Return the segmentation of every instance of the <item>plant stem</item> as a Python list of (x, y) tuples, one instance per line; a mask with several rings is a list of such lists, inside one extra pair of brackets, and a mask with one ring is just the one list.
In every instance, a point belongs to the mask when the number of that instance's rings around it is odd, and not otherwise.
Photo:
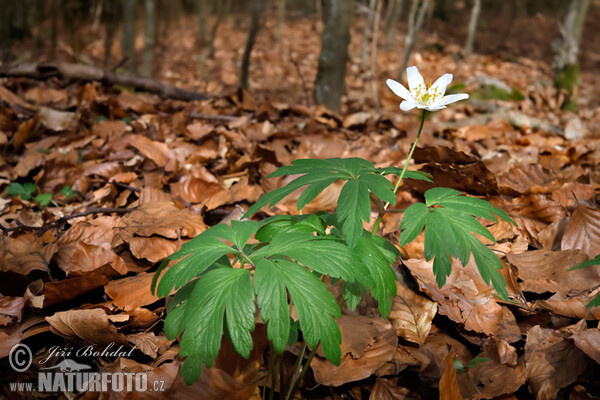
[(316, 354), (318, 348), (318, 344), (311, 352), (308, 357), (306, 362), (302, 368), (302, 370), (293, 385), (290, 392), (293, 395), (297, 389), (298, 386), (302, 380), (304, 376), (308, 370), (313, 358)]
[(270, 357), (269, 364), (270, 362), (269, 368), (271, 376), (271, 386), (269, 396), (269, 400), (273, 400), (275, 392), (278, 382), (278, 371), (280, 359), (279, 355), (275, 351), (271, 341), (269, 343), (270, 353), (271, 351)]
[(296, 387), (299, 374), (302, 363), (303, 358), (307, 347), (307, 344), (304, 340), (303, 345), (301, 351), (297, 359), (297, 360), (294, 373), (290, 382), (289, 389), (285, 398), (287, 400), (291, 399), (292, 394), (293, 396), (294, 388)]
[[(413, 154), (421, 134), (425, 119), (427, 111), (423, 108), (419, 129), (416, 137), (410, 150), (406, 161), (396, 184), (393, 191), (394, 195), (396, 193), (405, 174)], [(373, 236), (377, 232), (383, 216), (384, 212), (388, 207), (390, 203), (387, 201), (383, 208), (379, 213), (372, 232)]]

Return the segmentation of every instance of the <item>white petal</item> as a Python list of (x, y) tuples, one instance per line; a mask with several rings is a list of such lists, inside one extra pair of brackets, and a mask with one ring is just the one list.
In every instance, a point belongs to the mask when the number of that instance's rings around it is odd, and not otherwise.
[(442, 109), (446, 108), (446, 106), (442, 106), (434, 105), (436, 106), (431, 106), (425, 107), (427, 111), (429, 111), (433, 112), (438, 111)]
[(418, 105), (414, 102), (410, 101), (403, 101), (400, 105), (400, 109), (404, 111), (408, 111), (416, 107)]
[(410, 90), (414, 94), (416, 90), (420, 85), (424, 85), (424, 81), (416, 66), (411, 66), (406, 69), (407, 79)]
[(391, 79), (387, 79), (386, 83), (393, 93), (405, 100), (414, 100), (414, 98), (412, 94), (400, 83), (396, 81)]
[(453, 79), (453, 75), (448, 73), (443, 75), (435, 81), (435, 83), (428, 89), (428, 93), (432, 95), (436, 93), (437, 92), (440, 96), (444, 95), (447, 87)]
[(434, 104), (431, 106), (436, 107), (445, 106), (445, 105), (469, 98), (469, 95), (464, 93), (459, 93), (461, 94), (453, 94), (445, 96), (438, 101)]

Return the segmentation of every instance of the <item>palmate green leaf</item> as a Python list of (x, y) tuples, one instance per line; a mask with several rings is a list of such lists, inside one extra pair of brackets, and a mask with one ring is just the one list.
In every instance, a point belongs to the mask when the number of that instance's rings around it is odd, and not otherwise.
[(195, 285), (189, 298), (170, 313), (172, 314), (180, 307), (186, 308), (180, 318), (179, 329), (183, 328), (183, 333), (180, 344), (180, 356), (187, 357), (181, 374), (189, 385), (199, 378), (201, 371), (201, 362), (210, 367), (216, 358), (219, 350), (223, 333), (223, 324), (225, 320), (233, 348), (246, 359), (252, 350), (253, 344), (250, 332), (254, 330), (254, 291), (252, 285), (250, 270), (227, 268), (222, 268), (209, 271), (199, 279)]
[(372, 235), (366, 234), (359, 238), (353, 250), (355, 257), (363, 263), (370, 273), (373, 280), (373, 285), (368, 285), (371, 289), (372, 296), (378, 301), (380, 311), (385, 319), (391, 309), (391, 298), (396, 295), (395, 274), (390, 264), (395, 260), (395, 256), (391, 261), (381, 249), (371, 239)]
[(453, 209), (459, 211), (478, 217), (485, 218), (491, 221), (497, 221), (495, 215), (506, 221), (516, 225), (514, 222), (504, 211), (493, 206), (488, 202), (478, 198), (463, 196), (461, 192), (447, 188), (434, 188), (427, 191), (425, 196), (427, 206), (439, 205), (443, 207)]
[(325, 235), (325, 226), (322, 219), (315, 214), (310, 214), (306, 215), (277, 215), (261, 221), (261, 228), (255, 233), (255, 238), (261, 242), (267, 242), (277, 235), (288, 232), (316, 233), (319, 235)]
[(406, 211), (400, 226), (400, 245), (403, 246), (412, 241), (425, 228), (425, 244), (424, 251), (427, 261), (433, 259), (433, 270), (438, 286), (443, 286), (452, 270), (451, 257), (457, 258), (463, 266), (467, 264), (472, 254), (483, 281), (491, 284), (504, 299), (508, 299), (505, 280), (498, 270), (502, 269), (502, 265), (497, 256), (473, 234), (478, 234), (494, 242), (494, 237), (474, 216), (485, 218), (495, 221), (497, 216), (509, 222), (514, 223), (505, 212), (494, 207), (483, 200), (464, 196), (456, 190), (444, 188), (434, 188), (425, 193), (426, 204), (418, 203), (411, 205)]
[(404, 213), (400, 227), (401, 232), (399, 237), (400, 241), (400, 246), (404, 246), (414, 240), (423, 230), (427, 218), (428, 210), (426, 205), (422, 203), (415, 203), (408, 207)]
[(352, 179), (347, 182), (342, 188), (338, 201), (337, 208), (338, 221), (342, 224), (342, 230), (349, 247), (354, 247), (356, 242), (363, 232), (363, 221), (368, 221), (370, 218), (371, 207), (368, 188), (366, 184), (360, 180)]
[[(279, 258), (268, 259), (264, 258), (256, 262), (255, 281), (255, 289), (260, 304), (265, 304), (267, 298), (280, 303), (265, 309), (260, 308), (261, 316), (269, 321), (267, 328), (268, 337), (279, 345), (288, 340), (289, 328), (280, 320), (284, 310), (287, 314), (287, 297), (280, 295), (271, 298), (271, 287), (280, 287), (281, 283), (286, 287), (296, 308), (299, 323), (305, 340), (313, 349), (321, 342), (325, 357), (335, 364), (339, 364), (341, 357), (341, 333), (333, 317), (341, 317), (341, 312), (333, 296), (328, 290), (324, 283), (303, 267), (287, 259)], [(270, 325), (274, 320), (277, 325), (272, 329)], [(256, 285), (257, 274), (260, 280), (260, 285)]]
[(394, 192), (393, 193), (394, 185), (388, 179), (381, 175), (375, 174), (361, 174), (359, 178), (358, 178), (361, 182), (365, 183), (367, 188), (376, 196), (382, 200), (391, 204), (394, 205), (396, 204), (396, 196)]
[[(330, 184), (339, 179), (346, 179), (350, 176), (341, 173), (322, 170), (315, 170), (307, 173), (297, 178), (285, 186), (274, 190), (263, 195), (255, 204), (250, 207), (243, 217), (246, 218), (258, 211), (264, 206), (268, 204), (271, 207), (296, 190), (307, 185), (315, 184), (324, 189), (326, 186), (318, 185), (322, 182), (328, 182)], [(312, 191), (313, 198), (319, 193)], [(302, 200), (307, 202), (313, 199), (307, 200), (306, 196)], [(273, 175), (272, 173), (269, 177)]]
[(599, 294), (595, 296), (595, 298), (590, 301), (586, 306), (587, 308), (591, 308), (600, 306), (600, 294)]
[[(177, 289), (193, 278), (202, 274), (218, 260), (228, 254), (238, 254), (248, 240), (257, 230), (260, 224), (254, 221), (232, 221), (232, 227), (225, 224), (220, 224), (213, 226), (191, 240), (182, 245), (181, 249), (168, 257), (161, 265), (159, 269), (155, 274), (155, 279), (170, 260), (181, 260), (168, 270), (161, 279), (156, 292), (160, 296), (167, 296), (173, 288)], [(223, 240), (233, 242), (236, 248), (227, 245)]]

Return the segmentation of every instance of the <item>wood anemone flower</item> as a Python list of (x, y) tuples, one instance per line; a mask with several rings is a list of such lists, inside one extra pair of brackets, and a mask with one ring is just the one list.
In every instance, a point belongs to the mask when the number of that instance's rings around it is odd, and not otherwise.
[(453, 75), (448, 73), (443, 75), (439, 78), (429, 87), (426, 86), (423, 79), (416, 66), (411, 66), (406, 69), (408, 83), (410, 90), (407, 90), (405, 86), (395, 80), (389, 79), (386, 82), (389, 88), (398, 96), (405, 100), (400, 105), (400, 109), (404, 111), (408, 111), (414, 108), (423, 109), (429, 111), (437, 111), (447, 107), (446, 105), (462, 100), (466, 99), (470, 96), (466, 93), (454, 94), (444, 96), (447, 87), (453, 78)]

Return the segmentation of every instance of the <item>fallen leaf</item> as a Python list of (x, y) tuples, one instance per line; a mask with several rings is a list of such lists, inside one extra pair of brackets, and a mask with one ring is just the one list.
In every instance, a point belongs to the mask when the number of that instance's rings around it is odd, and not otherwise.
[(77, 338), (81, 339), (90, 344), (97, 346), (112, 344), (117, 345), (129, 346), (126, 337), (122, 334), (118, 333), (116, 327), (109, 321), (109, 317), (103, 309), (99, 308), (91, 309), (77, 309), (61, 312), (57, 312), (51, 316), (45, 318), (50, 325), (53, 332), (69, 339)]
[(136, 275), (117, 280), (113, 280), (105, 286), (105, 291), (112, 299), (114, 304), (119, 308), (128, 311), (151, 304), (159, 300), (159, 298), (153, 295), (150, 291), (151, 282), (154, 274), (150, 273), (141, 273)]
[(399, 336), (411, 342), (419, 344), (423, 344), (431, 330), (431, 324), (437, 310), (437, 303), (431, 301), (419, 295), (400, 283), (396, 281), (397, 293), (396, 297), (392, 301), (392, 307), (388, 317)]
[(529, 387), (538, 400), (552, 400), (560, 389), (574, 382), (586, 368), (586, 360), (583, 352), (576, 347), (572, 342), (557, 335), (554, 330), (542, 328), (538, 324), (527, 331), (527, 338), (525, 346), (525, 370)]
[(590, 260), (600, 253), (600, 211), (581, 203), (573, 210), (564, 232), (561, 243), (562, 250), (573, 249), (580, 249), (584, 251)]
[(445, 370), (444, 374), (439, 382), (440, 400), (463, 400), (458, 383), (456, 371), (454, 367), (454, 360), (451, 353), (447, 353), (445, 360)]

